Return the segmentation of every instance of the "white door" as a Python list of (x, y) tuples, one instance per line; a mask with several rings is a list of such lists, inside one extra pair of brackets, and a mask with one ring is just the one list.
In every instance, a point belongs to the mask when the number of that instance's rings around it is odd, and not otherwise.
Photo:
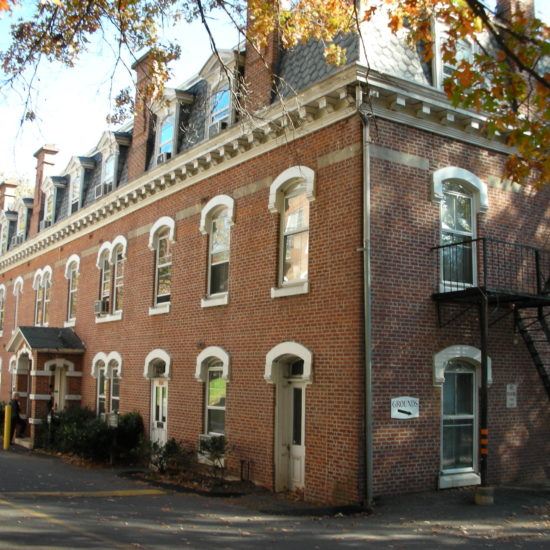
[(163, 446), (167, 440), (167, 381), (163, 379), (154, 379), (152, 383), (151, 414), (151, 441)]
[(62, 367), (56, 367), (55, 371), (54, 388), (54, 410), (59, 412), (63, 411), (65, 407), (66, 385), (66, 368)]
[(278, 386), (277, 392), (278, 424), (277, 429), (278, 459), (276, 465), (276, 489), (280, 491), (303, 489), (305, 480), (305, 443), (304, 439), (305, 433), (305, 385), (301, 382), (294, 382), (287, 380), (282, 380)]

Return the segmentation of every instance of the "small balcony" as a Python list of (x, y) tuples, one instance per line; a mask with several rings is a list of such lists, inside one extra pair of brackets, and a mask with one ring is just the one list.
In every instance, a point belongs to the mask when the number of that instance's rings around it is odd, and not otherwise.
[(544, 250), (529, 246), (491, 238), (485, 238), (469, 239), (438, 246), (432, 249), (437, 258), (438, 266), (438, 278), (437, 287), (433, 297), (437, 302), (476, 302), (483, 293), (487, 296), (490, 303), (514, 303), (523, 307), (530, 307), (550, 305), (550, 250)]

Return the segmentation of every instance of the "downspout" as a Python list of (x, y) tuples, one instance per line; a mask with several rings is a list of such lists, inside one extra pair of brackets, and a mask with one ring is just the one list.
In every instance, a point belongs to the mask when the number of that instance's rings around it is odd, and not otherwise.
[(365, 460), (365, 506), (369, 508), (373, 505), (373, 418), (372, 387), (372, 299), (371, 286), (371, 234), (370, 221), (371, 217), (370, 176), (370, 111), (365, 104), (361, 104), (358, 111), (362, 121), (363, 193), (363, 254), (364, 330), (365, 352), (365, 412), (364, 454)]

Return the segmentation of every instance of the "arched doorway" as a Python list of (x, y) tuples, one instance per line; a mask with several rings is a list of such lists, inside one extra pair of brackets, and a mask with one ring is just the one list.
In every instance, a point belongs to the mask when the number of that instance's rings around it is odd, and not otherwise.
[(164, 445), (167, 441), (168, 425), (168, 384), (170, 373), (171, 358), (167, 352), (163, 350), (157, 349), (149, 353), (145, 361), (144, 376), (151, 381), (151, 399), (150, 437), (151, 441), (160, 445)]

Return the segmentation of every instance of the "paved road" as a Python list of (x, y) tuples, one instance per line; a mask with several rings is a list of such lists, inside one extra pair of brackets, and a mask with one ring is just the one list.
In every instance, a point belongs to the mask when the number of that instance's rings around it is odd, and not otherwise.
[(417, 548), (550, 548), (550, 489), (509, 489), (497, 491), (497, 504), (492, 507), (477, 507), (471, 504), (471, 492), (462, 490), (411, 495), (381, 501), (372, 515), (313, 515), (302, 507), (265, 494), (232, 499), (209, 498), (196, 495), (167, 491), (118, 476), (117, 472), (107, 469), (86, 469), (65, 464), (55, 458), (20, 452), (0, 452), (0, 548), (125, 548), (230, 548), (249, 549), (265, 547), (292, 549), (321, 549), (370, 547), (402, 549)]

